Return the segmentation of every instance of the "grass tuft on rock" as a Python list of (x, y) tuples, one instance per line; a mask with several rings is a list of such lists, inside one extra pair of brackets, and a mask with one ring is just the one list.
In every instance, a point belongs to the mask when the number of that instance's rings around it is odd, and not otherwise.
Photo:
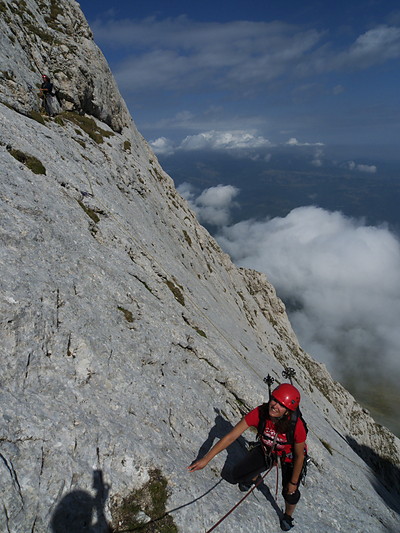
[(102, 144), (104, 140), (104, 137), (111, 137), (115, 133), (104, 130), (98, 126), (94, 119), (90, 117), (77, 114), (79, 113), (68, 111), (61, 114), (64, 119), (68, 120), (78, 126), (94, 141), (98, 144)]
[(46, 174), (46, 170), (44, 166), (39, 159), (31, 155), (25, 153), (17, 149), (8, 148), (9, 153), (17, 160), (22, 163), (33, 172), (36, 174)]
[(183, 306), (185, 306), (185, 302), (182, 290), (170, 280), (166, 280), (166, 284), (169, 288), (173, 294), (176, 300)]
[(111, 510), (113, 526), (112, 527), (112, 533), (116, 533), (124, 531), (140, 531), (146, 533), (178, 533), (178, 530), (171, 516), (166, 513), (166, 504), (168, 496), (167, 485), (167, 481), (159, 469), (154, 469), (149, 472), (150, 478), (148, 482), (141, 488), (135, 490), (117, 505), (113, 505)]

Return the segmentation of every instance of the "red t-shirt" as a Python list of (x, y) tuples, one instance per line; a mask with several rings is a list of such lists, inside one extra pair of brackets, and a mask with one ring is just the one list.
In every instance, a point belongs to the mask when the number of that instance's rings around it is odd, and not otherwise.
[[(287, 455), (287, 460), (292, 461), (292, 445), (288, 441), (286, 434), (282, 433), (277, 433), (274, 422), (267, 418), (261, 440), (265, 447), (272, 447), (275, 441), (275, 448), (278, 456)], [(300, 417), (299, 417), (296, 423), (294, 431), (294, 443), (301, 443), (306, 441), (307, 433), (303, 422)], [(261, 406), (256, 407), (245, 416), (245, 420), (248, 425), (258, 428), (260, 417), (259, 411)]]

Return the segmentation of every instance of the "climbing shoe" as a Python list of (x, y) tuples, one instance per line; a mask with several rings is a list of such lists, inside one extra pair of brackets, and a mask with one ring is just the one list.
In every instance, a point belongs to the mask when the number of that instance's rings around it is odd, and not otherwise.
[(243, 492), (247, 492), (254, 484), (258, 485), (261, 481), (261, 476), (259, 476), (253, 481), (239, 482), (238, 484), (239, 490)]
[(289, 531), (293, 526), (293, 518), (285, 513), (280, 521), (280, 526), (283, 531)]
[(253, 483), (251, 482), (240, 482), (238, 485), (240, 491), (243, 492), (247, 492), (252, 487)]

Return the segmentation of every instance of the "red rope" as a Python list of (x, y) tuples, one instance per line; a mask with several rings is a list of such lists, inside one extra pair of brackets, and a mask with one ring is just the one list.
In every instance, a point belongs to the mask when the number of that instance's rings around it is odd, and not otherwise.
[(273, 466), (271, 466), (271, 468), (266, 472), (262, 475), (260, 479), (258, 479), (254, 486), (246, 493), (244, 497), (242, 497), (240, 501), (235, 504), (221, 519), (208, 530), (207, 529), (206, 533), (209, 533), (215, 529), (219, 525), (238, 507), (254, 490), (257, 486), (261, 484), (261, 483), (268, 473), (272, 470)]

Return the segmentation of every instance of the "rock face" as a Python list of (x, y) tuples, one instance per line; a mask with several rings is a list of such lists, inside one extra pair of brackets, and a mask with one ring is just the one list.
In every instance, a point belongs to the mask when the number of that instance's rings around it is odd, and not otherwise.
[[(244, 453), (240, 442), (218, 456), (205, 470), (189, 475), (185, 467), (252, 408), (267, 399), (263, 378), (268, 372), (280, 383), (285, 365), (297, 369), (296, 384), (302, 392), (302, 407), (310, 429), (308, 441), (313, 463), (295, 518), (301, 532), (327, 531), (393, 532), (398, 528), (400, 441), (373, 420), (341, 385), (333, 382), (323, 365), (315, 362), (299, 346), (281, 302), (263, 274), (236, 268), (192, 213), (133, 124), (102, 55), (92, 41), (90, 30), (75, 1), (0, 1), (1, 26), (0, 131), (1, 190), (0, 309), (1, 329), (0, 424), (0, 530), (9, 533), (107, 531), (106, 523), (125, 528), (120, 502), (130, 495), (136, 497), (157, 477), (166, 483), (167, 507), (175, 524), (168, 531), (197, 532), (207, 530), (241, 498), (237, 488), (219, 478), (223, 465)], [(218, 527), (218, 531), (242, 532), (277, 531), (279, 520), (267, 488), (252, 496)], [(44, 69), (56, 81), (64, 112), (55, 118), (42, 117), (35, 88)], [(149, 521), (149, 509), (143, 504), (136, 516)], [(275, 482), (267, 478), (273, 493)]]
[(107, 64), (101, 53), (92, 40), (92, 33), (77, 3), (73, 1), (69, 2), (24, 0), (12, 1), (5, 0), (0, 2), (1, 28), (0, 44), (2, 52), (2, 64), (1, 68), (2, 80), (0, 91), (2, 102), (25, 114), (38, 110), (40, 102), (37, 95), (42, 73), (50, 76), (63, 102), (63, 110), (71, 110), (90, 114), (109, 125), (113, 130), (120, 132), (125, 126), (130, 126), (132, 121)]

